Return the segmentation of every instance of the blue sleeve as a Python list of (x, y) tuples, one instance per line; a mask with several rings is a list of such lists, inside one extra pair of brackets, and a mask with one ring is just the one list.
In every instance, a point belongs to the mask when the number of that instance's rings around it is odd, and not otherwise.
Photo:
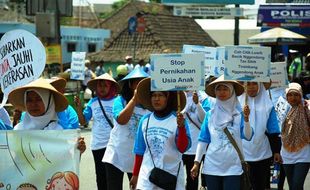
[(134, 147), (134, 151), (133, 149), (134, 154), (140, 155), (144, 155), (144, 153), (146, 149), (145, 139), (144, 138), (142, 128), (142, 124), (144, 120), (149, 118), (150, 116), (150, 114), (148, 114), (144, 116), (140, 119), (137, 131), (135, 138)]
[(211, 111), (211, 104), (208, 98), (206, 98), (202, 103), (202, 107), (207, 113), (210, 109)]
[[(186, 130), (186, 134), (188, 141), (188, 145), (185, 151), (186, 151), (191, 148), (192, 142), (190, 132), (189, 125), (187, 119), (183, 120), (185, 121), (185, 125), (184, 126)], [(178, 132), (178, 129), (176, 133), (175, 144), (177, 144), (177, 139), (179, 130)]]
[(210, 133), (208, 127), (208, 122), (210, 115), (210, 111), (208, 111), (201, 126), (201, 128), (199, 136), (198, 141), (203, 141), (201, 142), (209, 143), (211, 142), (211, 138)]
[(275, 134), (279, 134), (280, 132), (279, 123), (277, 117), (276, 110), (275, 112), (274, 106), (271, 110), (267, 123), (267, 133), (272, 134), (277, 133)]
[(85, 117), (86, 122), (89, 122), (92, 117), (92, 111), (91, 106), (93, 103), (93, 102), (97, 100), (97, 97), (93, 98), (87, 103), (87, 104), (83, 111), (84, 119)]
[(72, 106), (70, 105), (68, 105), (68, 113), (69, 117), (68, 120), (69, 118), (69, 123), (72, 129), (75, 129), (79, 128), (79, 123), (78, 116), (76, 112)]
[(25, 113), (27, 112), (22, 112), (20, 119), (20, 122), (23, 121), (23, 120), (25, 116)]
[(114, 100), (113, 107), (113, 117), (116, 121), (118, 118), (120, 113), (124, 108), (124, 99), (120, 96), (119, 96)]
[(0, 121), (0, 130), (12, 130), (13, 128), (11, 126), (5, 125), (2, 121), (1, 119)]

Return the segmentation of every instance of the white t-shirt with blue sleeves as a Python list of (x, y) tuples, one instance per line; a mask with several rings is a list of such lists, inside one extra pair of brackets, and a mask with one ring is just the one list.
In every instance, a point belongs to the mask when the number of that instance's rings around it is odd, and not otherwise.
[[(177, 175), (178, 169), (180, 163), (180, 170), (178, 175), (177, 184), (177, 190), (181, 190), (185, 189), (184, 180), (184, 176), (182, 160), (182, 153), (180, 153), (177, 147), (177, 142), (176, 142), (178, 134), (177, 125), (177, 119), (176, 114), (177, 113), (173, 112), (167, 116), (163, 118), (158, 117), (152, 113), (144, 116), (140, 121), (134, 145), (134, 153), (139, 155), (143, 155), (143, 159), (138, 178), (137, 189), (160, 189), (149, 181), (149, 176), (151, 171), (154, 167), (152, 160), (153, 159), (156, 167), (160, 168), (174, 175)], [(190, 131), (189, 129), (188, 122), (185, 120), (186, 133), (189, 140), (189, 144), (187, 148), (188, 150), (191, 145)], [(146, 139), (148, 143), (147, 146)]]
[[(202, 171), (203, 174), (219, 176), (241, 175), (243, 172), (240, 160), (236, 150), (230, 142), (223, 129), (215, 126), (210, 125), (211, 119), (212, 110), (206, 113), (206, 116), (203, 122), (198, 140), (208, 144)], [(242, 140), (240, 139), (245, 139), (243, 132), (244, 124), (243, 117), (241, 113), (239, 115), (235, 116), (232, 125), (227, 127), (230, 133), (231, 133), (239, 147), (242, 147)], [(242, 153), (242, 148), (240, 148), (240, 149)]]
[[(104, 148), (106, 148), (108, 141), (110, 137), (110, 133), (112, 128), (109, 124), (104, 115), (102, 111), (100, 106), (98, 97), (93, 97), (88, 103), (83, 111), (83, 115), (88, 123), (93, 116), (92, 134), (91, 143), (91, 148), (92, 150), (96, 150)], [(101, 99), (101, 102), (106, 114), (112, 123), (113, 123), (113, 116), (112, 109), (115, 98), (114, 97), (110, 99)]]
[(106, 151), (102, 161), (108, 163), (112, 164), (123, 172), (132, 173), (134, 158), (133, 150), (134, 140), (140, 118), (149, 112), (148, 110), (143, 108), (139, 106), (135, 106), (133, 113), (128, 123), (124, 125), (117, 123), (117, 119), (119, 115), (126, 105), (126, 101), (122, 96), (118, 96), (115, 100), (113, 106), (113, 119), (114, 127), (111, 132), (109, 141), (107, 145)]
[(268, 118), (265, 122), (260, 120), (260, 124), (255, 126), (250, 126), (255, 129), (254, 130), (255, 135), (254, 136), (251, 141), (244, 140), (242, 141), (243, 145), (244, 156), (246, 161), (258, 161), (266, 159), (272, 157), (272, 152), (269, 140), (265, 133), (272, 134), (279, 134), (280, 130), (276, 113), (274, 107), (272, 107)]

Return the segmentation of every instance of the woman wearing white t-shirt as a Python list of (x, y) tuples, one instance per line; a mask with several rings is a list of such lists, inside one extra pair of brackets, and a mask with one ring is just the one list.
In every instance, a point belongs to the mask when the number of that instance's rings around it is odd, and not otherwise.
[(198, 142), (198, 139), (202, 122), (203, 122), (205, 115), (205, 111), (202, 106), (203, 102), (209, 100), (206, 100), (207, 96), (205, 92), (203, 91), (194, 92), (190, 91), (187, 91), (186, 94), (186, 105), (183, 111), (182, 112), (184, 116), (187, 120), (189, 124), (189, 126), (192, 142), (191, 148), (184, 153), (182, 157), (183, 163), (186, 169), (186, 190), (198, 190), (198, 178), (191, 178), (191, 170), (194, 164), (195, 155)]
[[(207, 113), (200, 132), (194, 165), (192, 169), (192, 177), (197, 177), (200, 163), (204, 152), (207, 149), (203, 166), (202, 172), (205, 176), (208, 190), (240, 190), (241, 173), (243, 173), (241, 163), (236, 150), (231, 143), (224, 131), (225, 127), (230, 132), (239, 147), (242, 147), (242, 138), (250, 140), (253, 134), (252, 129), (248, 124), (249, 110), (244, 109), (244, 118), (246, 122), (244, 127), (243, 117), (241, 107), (238, 101), (237, 96), (242, 94), (244, 90), (242, 85), (235, 81), (225, 81), (223, 75), (209, 84), (206, 91), (209, 96), (217, 98), (214, 107), (209, 111)], [(240, 149), (242, 153), (242, 148), (240, 148)]]
[(301, 86), (297, 83), (290, 83), (288, 88), (286, 90), (286, 94), (287, 100), (291, 107), (283, 123), (281, 134), (282, 146), (281, 150), (281, 154), (283, 162), (283, 166), (286, 174), (290, 190), (302, 190), (307, 175), (309, 170), (310, 164), (310, 128), (309, 124), (310, 120), (310, 112), (308, 107), (303, 105), (302, 96), (302, 90)]
[[(184, 174), (182, 171), (182, 155), (191, 145), (190, 133), (187, 122), (184, 119), (182, 114), (176, 112), (178, 107), (177, 98), (177, 92), (166, 92), (150, 91), (150, 77), (140, 82), (137, 89), (137, 94), (138, 100), (141, 104), (152, 112), (152, 113), (146, 115), (140, 120), (134, 146), (135, 160), (133, 172), (133, 176), (130, 183), (132, 189), (147, 190), (160, 190), (161, 188), (153, 182), (150, 181), (151, 172), (154, 167), (159, 168), (175, 176), (176, 176), (175, 186), (177, 190), (184, 190)], [(179, 110), (183, 109), (186, 103), (186, 100), (184, 92), (179, 92), (180, 98), (180, 106)], [(166, 178), (161, 180), (165, 182)]]
[[(280, 156), (280, 150), (281, 144), (279, 134), (280, 136), (280, 130), (276, 113), (274, 107), (267, 91), (271, 83), (267, 83), (247, 82), (247, 90), (238, 98), (241, 105), (246, 105), (250, 111), (249, 122), (254, 131), (254, 135), (251, 141), (242, 140), (243, 149), (245, 160), (250, 166), (250, 180), (254, 190), (264, 190), (266, 186), (270, 184), (270, 167), (272, 155), (274, 156), (274, 162), (279, 163), (281, 159)], [(268, 140), (267, 134), (270, 138)], [(246, 104), (246, 98), (248, 99)]]
[(108, 74), (106, 73), (100, 76), (99, 76), (94, 79), (90, 80), (87, 84), (88, 88), (97, 94), (94, 98), (90, 99), (83, 112), (80, 100), (77, 95), (75, 98), (75, 101), (77, 105), (77, 109), (79, 120), (81, 125), (84, 125), (88, 122), (93, 118), (92, 133), (91, 144), (91, 148), (95, 164), (96, 179), (97, 185), (98, 190), (103, 190), (107, 189), (107, 182), (105, 166), (102, 160), (105, 153), (108, 141), (110, 137), (110, 133), (113, 127), (113, 116), (112, 109), (114, 101), (119, 90), (118, 83)]
[(126, 77), (121, 80), (122, 89), (119, 96), (115, 98), (113, 106), (113, 115), (114, 127), (111, 132), (110, 136), (104, 156), (102, 160), (105, 164), (106, 173), (107, 177), (107, 190), (121, 190), (123, 183), (123, 176), (125, 172), (127, 173), (129, 180), (132, 175), (131, 173), (133, 168), (134, 156), (133, 151), (134, 139), (136, 134), (138, 123), (141, 117), (150, 112), (138, 104), (136, 96), (135, 90), (139, 82), (144, 78), (149, 76), (142, 69), (138, 68), (130, 72)]

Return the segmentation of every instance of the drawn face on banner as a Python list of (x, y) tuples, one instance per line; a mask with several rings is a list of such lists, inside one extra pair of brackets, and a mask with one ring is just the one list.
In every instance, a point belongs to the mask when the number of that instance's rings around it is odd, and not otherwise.
[(5, 97), (1, 104), (5, 104), (6, 98), (10, 92), (14, 89), (18, 87), (23, 86), (39, 78), (44, 69), (46, 60), (46, 54), (45, 49), (43, 45), (38, 38), (31, 33), (27, 31), (23, 30), (13, 30), (4, 34), (0, 41), (0, 80), (1, 88), (3, 92)]

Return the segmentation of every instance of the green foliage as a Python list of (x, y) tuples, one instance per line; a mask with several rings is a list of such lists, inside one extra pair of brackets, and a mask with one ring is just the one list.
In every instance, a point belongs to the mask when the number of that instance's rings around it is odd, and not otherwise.
[(152, 3), (161, 3), (161, 0), (148, 0)]
[(60, 25), (63, 25), (70, 26), (74, 24), (74, 18), (72, 17), (60, 17)]
[(116, 11), (121, 8), (126, 4), (132, 0), (120, 0), (118, 1), (113, 3), (112, 6), (113, 11)]

